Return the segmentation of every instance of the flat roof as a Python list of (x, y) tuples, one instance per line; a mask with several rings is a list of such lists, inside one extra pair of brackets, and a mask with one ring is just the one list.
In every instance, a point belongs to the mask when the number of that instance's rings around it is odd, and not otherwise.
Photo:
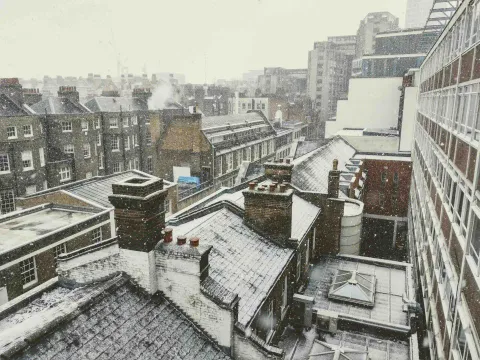
[[(348, 315), (359, 320), (365, 319), (396, 326), (408, 326), (408, 313), (403, 311), (403, 295), (409, 295), (407, 272), (407, 264), (398, 263), (399, 266), (392, 266), (379, 260), (360, 257), (340, 256), (334, 257), (323, 257), (311, 267), (309, 279), (304, 295), (314, 297), (314, 309), (331, 311), (340, 314)], [(346, 270), (354, 270), (360, 273), (375, 276), (376, 280), (373, 308), (347, 302), (329, 299), (328, 295), (332, 280), (339, 269)]]
[(71, 226), (83, 221), (95, 215), (94, 213), (88, 212), (75, 211), (53, 207), (54, 208), (42, 208), (37, 211), (30, 211), (31, 209), (25, 210), (26, 214), (18, 213), (10, 215), (0, 218), (0, 253), (18, 246), (24, 244), (68, 226)]

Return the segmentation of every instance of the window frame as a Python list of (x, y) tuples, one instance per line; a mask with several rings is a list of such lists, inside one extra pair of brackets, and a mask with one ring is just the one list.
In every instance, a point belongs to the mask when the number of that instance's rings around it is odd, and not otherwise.
[[(7, 126), (6, 131), (7, 139), (17, 139), (18, 137), (17, 127), (15, 126)], [(13, 131), (14, 135), (9, 135), (9, 129), (13, 129)]]
[[(20, 268), (21, 280), (23, 288), (24, 289), (28, 288), (38, 283), (38, 278), (36, 262), (35, 255), (24, 260), (20, 261)], [(30, 273), (33, 268), (33, 274)], [(28, 273), (27, 277), (24, 275)], [(30, 262), (31, 259), (31, 264)], [(28, 280), (30, 281), (25, 281)]]

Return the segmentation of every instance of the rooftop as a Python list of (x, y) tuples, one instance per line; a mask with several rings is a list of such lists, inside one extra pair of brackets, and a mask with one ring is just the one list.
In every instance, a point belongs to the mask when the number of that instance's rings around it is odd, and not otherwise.
[(180, 224), (174, 225), (169, 224), (173, 229), (173, 234), (199, 237), (201, 245), (213, 246), (209, 256), (209, 262), (210, 268), (209, 275), (219, 286), (222, 293), (218, 297), (223, 297), (224, 289), (236, 294), (240, 297), (238, 320), (241, 325), (247, 326), (254, 317), (258, 309), (266, 299), (278, 276), (282, 273), (290, 258), (294, 254), (294, 250), (280, 247), (256, 233), (243, 223), (243, 217), (238, 215), (226, 205), (218, 210), (213, 207), (202, 210), (207, 213), (196, 218), (190, 217), (182, 220)]
[(400, 141), (398, 136), (368, 136), (364, 135), (356, 136), (351, 136), (347, 135), (342, 137), (343, 139), (360, 153), (377, 153), (381, 154), (390, 153), (398, 153), (399, 149), (399, 141)]
[(188, 319), (167, 300), (158, 294), (151, 296), (141, 292), (120, 275), (110, 280), (71, 290), (59, 287), (48, 290), (23, 307), (0, 309), (0, 354), (16, 359), (117, 359), (121, 358), (136, 359), (156, 358), (169, 359), (197, 359), (200, 352), (205, 360), (230, 359)]
[(92, 113), (89, 109), (83, 105), (79, 103), (74, 102), (67, 98), (51, 96), (48, 97), (35, 104), (30, 107), (35, 113), (40, 114), (75, 114)]
[(97, 96), (90, 100), (85, 103), (85, 106), (94, 112), (105, 112), (138, 111), (148, 111), (148, 105), (143, 99), (130, 97), (111, 97)]
[(90, 218), (93, 214), (90, 212), (85, 212), (63, 208), (53, 207), (47, 207), (43, 205), (37, 207), (19, 212), (10, 213), (0, 217), (0, 253), (30, 242), (42, 236), (45, 236), (65, 227), (72, 226)]
[(328, 174), (332, 167), (333, 159), (338, 159), (338, 170), (346, 172), (351, 172), (346, 166), (356, 153), (355, 149), (340, 137), (334, 137), (331, 141), (314, 151), (310, 152), (303, 156), (298, 158), (293, 161), (294, 167), (292, 177), (292, 184), (301, 190), (319, 192), (324, 194), (328, 192)]
[[(309, 281), (305, 291), (305, 295), (314, 297), (314, 309), (325, 310), (346, 315), (359, 321), (370, 321), (400, 328), (408, 326), (408, 313), (403, 311), (403, 295), (409, 296), (407, 268), (409, 264), (397, 263), (392, 267), (393, 262), (383, 261), (376, 259), (348, 256), (338, 256), (336, 257), (322, 257), (319, 262), (312, 266)], [(339, 271), (354, 271), (365, 276), (374, 276), (376, 280), (375, 291), (373, 298), (373, 306), (368, 307), (347, 301), (329, 298), (329, 293), (332, 283)]]
[(260, 114), (254, 111), (248, 113), (242, 114), (233, 114), (218, 116), (202, 117), (202, 130), (230, 125), (240, 125), (248, 123), (260, 122), (264, 123), (265, 119)]

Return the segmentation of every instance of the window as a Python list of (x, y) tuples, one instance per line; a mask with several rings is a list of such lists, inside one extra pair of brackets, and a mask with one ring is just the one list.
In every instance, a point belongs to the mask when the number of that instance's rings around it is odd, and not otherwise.
[(89, 158), (91, 157), (91, 153), (90, 144), (83, 144), (83, 155), (85, 159)]
[(59, 255), (67, 252), (66, 245), (66, 243), (63, 243), (55, 247), (54, 248), (54, 261), (55, 267), (57, 267), (58, 261), (58, 257)]
[(82, 120), (81, 123), (81, 127), (82, 131), (88, 131), (89, 127), (88, 121), (86, 120)]
[(0, 154), (0, 173), (6, 173), (10, 172), (9, 159), (8, 154)]
[(63, 121), (61, 122), (62, 132), (71, 132), (72, 130), (72, 122), (70, 121)]
[(122, 171), (122, 163), (120, 162), (116, 162), (114, 163), (113, 164), (113, 173), (118, 173)]
[(22, 279), (23, 288), (25, 288), (37, 282), (37, 275), (35, 257), (31, 257), (27, 259), (20, 262), (20, 267)]
[(393, 184), (394, 188), (398, 188), (399, 182), (399, 176), (398, 172), (395, 172), (393, 176)]
[(43, 125), (41, 124), (39, 124), (40, 128), (40, 133), (43, 134)]
[(265, 110), (265, 104), (262, 104), (262, 110)]
[(139, 160), (140, 159), (136, 158), (134, 160), (134, 168), (135, 170), (139, 170)]
[(136, 125), (138, 124), (138, 120), (137, 116), (132, 116), (132, 125)]
[(98, 119), (95, 119), (95, 127), (96, 129), (100, 129), (101, 125), (100, 118), (96, 118)]
[(244, 103), (242, 103), (242, 109), (245, 110), (246, 108), (246, 104)]
[(61, 167), (59, 173), (61, 182), (70, 180), (71, 178), (71, 171), (70, 167), (66, 166), (62, 166), (64, 167)]
[(164, 202), (165, 216), (168, 216), (172, 214), (171, 204), (171, 200), (170, 199), (166, 199)]
[(233, 155), (232, 153), (228, 153), (227, 155), (226, 153), (226, 158), (227, 172), (233, 170)]
[(24, 151), (21, 153), (22, 161), (23, 171), (26, 171), (33, 170), (33, 158), (32, 151)]
[(8, 127), (7, 128), (7, 137), (8, 139), (12, 139), (17, 138), (17, 131), (16, 127), (12, 126)]
[(101, 146), (102, 142), (101, 138), (102, 139), (101, 133), (99, 133), (101, 132), (97, 133), (97, 138), (96, 142), (97, 146)]
[(302, 270), (302, 258), (301, 253), (298, 253), (297, 260), (297, 274), (296, 272), (297, 278), (297, 282), (300, 279)]
[(128, 170), (132, 170), (132, 160), (129, 160), (128, 163)]
[[(269, 304), (268, 306), (267, 315), (269, 326), (269, 330), (272, 331), (274, 327), (274, 300), (272, 299)], [(268, 338), (268, 335), (267, 336)]]
[(384, 170), (381, 174), (381, 181), (383, 185), (386, 185), (387, 179), (387, 174)]
[(109, 124), (110, 128), (117, 128), (118, 126), (118, 119), (116, 118), (110, 118), (109, 120)]
[(150, 131), (147, 130), (146, 133), (146, 143), (147, 145), (151, 145), (152, 143), (152, 139)]
[(101, 153), (98, 155), (98, 159), (99, 169), (103, 169), (104, 165), (103, 158), (104, 157), (103, 153)]
[[(473, 258), (477, 264), (478, 264), (480, 256), (480, 220), (477, 216), (474, 216), (474, 220), (472, 236), (470, 246), (470, 254)], [(475, 215), (475, 213), (471, 214)]]
[(26, 186), (26, 190), (25, 193), (26, 195), (30, 195), (35, 194), (37, 190), (36, 185), (32, 185), (30, 186)]
[(259, 150), (260, 152), (259, 144), (255, 145), (254, 146), (254, 155), (253, 160), (255, 160), (259, 159), (260, 155)]
[(45, 165), (44, 149), (43, 148), (39, 148), (39, 152), (40, 162), (41, 167), (45, 166)]
[(124, 139), (124, 144), (125, 150), (130, 150), (130, 140), (129, 136), (126, 136)]
[(136, 136), (132, 135), (132, 148), (135, 147), (135, 137)]
[(33, 135), (32, 125), (28, 124), (30, 125), (23, 125), (23, 131), (24, 137), (32, 137)]
[(262, 144), (262, 157), (266, 156), (268, 151), (267, 152), (268, 142), (266, 142)]
[(72, 144), (66, 144), (68, 145), (64, 145), (64, 153), (67, 154), (74, 154), (74, 145)]
[(132, 146), (135, 145), (133, 146), (137, 147), (139, 146), (138, 139), (138, 134), (134, 134), (133, 136), (134, 142), (133, 140)]
[(287, 309), (288, 303), (288, 278), (289, 277), (285, 276), (282, 287), (282, 300), (281, 313), (282, 319), (283, 319)]
[(92, 172), (87, 172), (86, 175), (86, 179), (92, 178), (92, 174), (93, 176)]
[(111, 140), (111, 145), (112, 151), (119, 151), (119, 136), (117, 135), (112, 135)]
[(0, 191), (0, 214), (5, 214), (10, 212), (15, 211), (15, 207), (14, 192), (13, 190), (2, 190), (4, 191)]
[(123, 118), (123, 127), (129, 127), (129, 121), (130, 123), (129, 118), (130, 117), (127, 117)]
[(153, 171), (153, 163), (152, 156), (148, 156), (147, 159), (146, 168), (147, 172), (152, 173)]
[(93, 243), (97, 243), (101, 241), (102, 241), (102, 231), (101, 227), (97, 227), (99, 228), (95, 228), (92, 232), (92, 241)]
[(384, 207), (385, 205), (385, 194), (381, 193), (383, 194), (379, 194), (379, 205), (380, 207)]

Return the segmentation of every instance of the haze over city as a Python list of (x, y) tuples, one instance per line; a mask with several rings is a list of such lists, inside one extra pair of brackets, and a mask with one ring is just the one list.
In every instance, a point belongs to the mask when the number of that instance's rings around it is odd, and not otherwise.
[(45, 75), (84, 76), (91, 72), (106, 75), (117, 76), (117, 60), (132, 73), (139, 73), (169, 72), (184, 73), (187, 82), (200, 83), (210, 83), (217, 79), (240, 78), (244, 72), (269, 66), (281, 66), (287, 68), (306, 68), (308, 59), (307, 53), (315, 41), (321, 41), (332, 35), (355, 35), (360, 22), (368, 12), (388, 11), (399, 18), (399, 24), (403, 27), (406, 4), (406, 0), (356, 0), (334, 1), (307, 0), (291, 1), (267, 0), (205, 0), (156, 1), (140, 0), (129, 2), (110, 0), (103, 1), (85, 0), (0, 0), (0, 40), (1, 48), (0, 67), (2, 76), (27, 78), (32, 77), (41, 78)]

